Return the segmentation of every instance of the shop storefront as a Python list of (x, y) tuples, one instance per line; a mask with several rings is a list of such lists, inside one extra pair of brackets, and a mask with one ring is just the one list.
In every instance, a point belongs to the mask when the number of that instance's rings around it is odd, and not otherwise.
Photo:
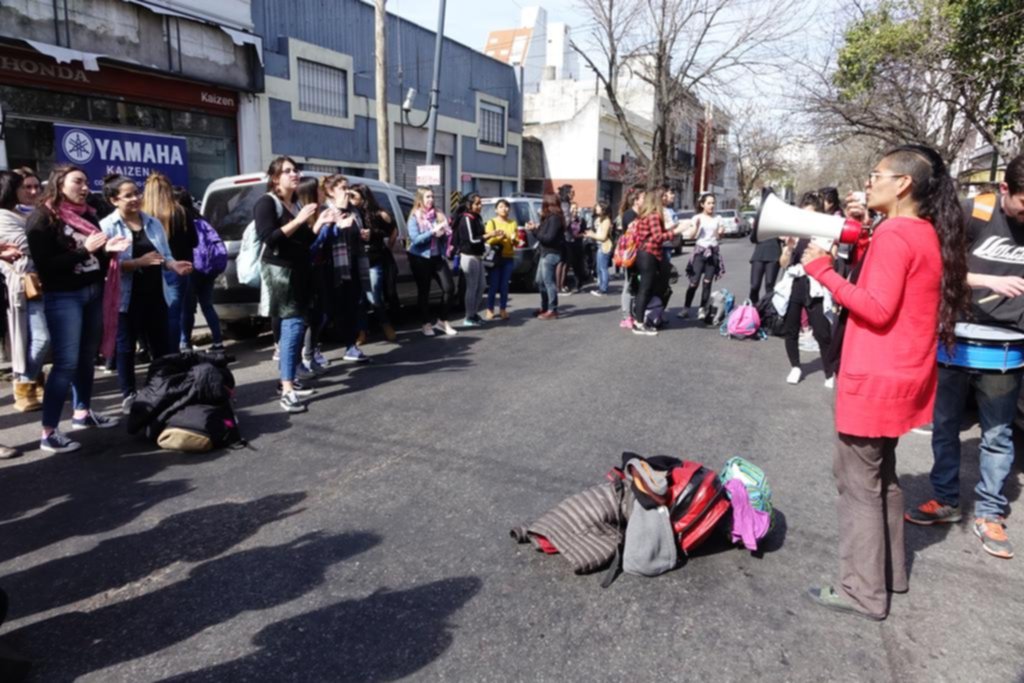
[(80, 63), (59, 64), (45, 54), (0, 46), (0, 109), (3, 115), (2, 141), (9, 169), (28, 165), (45, 177), (54, 164), (63, 161), (82, 162), (93, 176), (104, 170), (142, 177), (151, 170), (166, 172), (176, 182), (186, 182), (193, 195), (200, 196), (214, 179), (238, 173), (238, 120), (239, 93), (225, 89), (99, 63), (99, 71), (85, 70)]

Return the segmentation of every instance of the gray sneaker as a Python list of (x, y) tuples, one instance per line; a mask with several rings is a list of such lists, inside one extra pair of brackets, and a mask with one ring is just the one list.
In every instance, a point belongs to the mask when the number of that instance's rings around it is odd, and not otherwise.
[(973, 526), (974, 533), (981, 539), (983, 548), (989, 554), (1002, 559), (1012, 559), (1014, 554), (1012, 545), (1007, 536), (1002, 518), (987, 519), (983, 518), (977, 518)]
[(960, 507), (943, 504), (936, 500), (932, 499), (921, 505), (905, 512), (905, 520), (916, 525), (927, 526), (938, 524), (947, 524), (959, 522), (962, 518)]
[(40, 439), (40, 449), (46, 452), (57, 453), (64, 453), (74, 451), (79, 449), (81, 445), (77, 442), (70, 439), (56, 429), (47, 436)]

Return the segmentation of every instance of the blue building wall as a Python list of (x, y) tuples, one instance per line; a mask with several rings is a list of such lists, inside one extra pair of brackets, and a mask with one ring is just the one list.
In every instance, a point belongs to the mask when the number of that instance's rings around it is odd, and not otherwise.
[[(264, 36), (266, 74), (280, 78), (289, 79), (288, 37), (351, 55), (353, 59), (353, 88), (356, 97), (374, 98), (374, 7), (356, 0), (253, 0), (252, 9), (256, 31)], [(522, 100), (513, 68), (459, 43), (446, 39), (443, 47), (439, 111), (441, 115), (470, 122), (476, 122), (477, 92), (508, 100), (508, 131), (522, 133)], [(288, 150), (293, 153), (322, 158), (344, 159), (360, 163), (374, 163), (376, 159), (375, 122), (357, 115), (355, 131), (341, 131), (335, 128), (291, 121), (289, 103), (271, 99), (271, 118), (274, 152)], [(407, 88), (416, 87), (415, 109), (425, 110), (428, 105), (432, 71), (435, 33), (389, 14), (388, 19), (389, 70), (387, 94), (389, 102), (400, 106)], [(518, 176), (518, 147), (509, 144), (504, 155), (476, 151), (475, 139), (462, 137), (463, 172)], [(402, 57), (402, 76), (399, 80), (399, 51)]]

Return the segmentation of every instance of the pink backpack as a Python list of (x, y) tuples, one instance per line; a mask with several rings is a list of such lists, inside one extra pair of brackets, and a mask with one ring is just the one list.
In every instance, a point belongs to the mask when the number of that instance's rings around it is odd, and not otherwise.
[(729, 337), (736, 338), (741, 338), (756, 337), (760, 328), (761, 323), (759, 314), (755, 308), (748, 299), (741, 305), (735, 308), (729, 315), (726, 325), (726, 330)]

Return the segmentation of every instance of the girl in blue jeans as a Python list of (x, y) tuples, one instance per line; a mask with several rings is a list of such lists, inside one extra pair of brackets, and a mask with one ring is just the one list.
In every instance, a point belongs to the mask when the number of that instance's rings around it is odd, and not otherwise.
[(69, 385), (72, 390), (73, 402), (72, 430), (115, 427), (118, 421), (95, 414), (90, 408), (93, 382), (93, 365), (102, 336), (103, 284), (111, 254), (124, 251), (131, 243), (123, 237), (110, 239), (101, 231), (91, 209), (85, 204), (90, 190), (85, 173), (73, 165), (59, 165), (52, 171), (40, 205), (28, 218), (27, 233), (30, 252), (42, 282), (46, 317), (51, 339), (53, 367), (46, 383), (43, 405), (41, 449), (50, 452), (76, 451), (81, 445), (64, 435), (57, 429)]
[(495, 235), (487, 242), (501, 249), (500, 255), (488, 274), (487, 307), (483, 315), (486, 320), (493, 320), (495, 316), (494, 309), (496, 301), (500, 293), (500, 306), (498, 316), (505, 321), (509, 318), (507, 310), (510, 282), (514, 267), (515, 246), (518, 240), (518, 224), (509, 218), (511, 206), (507, 199), (499, 199), (496, 204), (496, 217), (488, 221), (485, 231)]

